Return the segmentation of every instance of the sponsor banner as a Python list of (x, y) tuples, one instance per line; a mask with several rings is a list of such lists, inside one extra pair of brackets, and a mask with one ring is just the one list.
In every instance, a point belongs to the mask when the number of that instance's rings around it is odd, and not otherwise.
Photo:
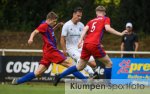
[[(11, 56), (4, 56), (6, 57), (2, 57), (2, 62), (1, 62), (3, 69), (2, 68), (3, 73), (2, 77), (4, 80), (5, 81), (10, 81), (14, 78), (17, 78), (22, 76), (30, 72), (33, 72), (38, 68), (39, 62), (41, 58), (42, 57), (36, 56), (17, 56), (19, 57)], [(42, 76), (41, 78), (34, 79), (35, 81), (40, 79), (41, 80), (52, 80), (48, 77), (51, 77), (49, 76), (51, 72), (51, 69), (53, 68), (49, 67)]]
[[(34, 72), (38, 67), (39, 66), (39, 62), (41, 58), (40, 56), (1, 56), (0, 59), (0, 81), (10, 81), (14, 78), (17, 78), (22, 76), (30, 72)], [(40, 81), (38, 80), (42, 81), (51, 81), (54, 75), (57, 74), (62, 73), (66, 68), (58, 64), (52, 63), (50, 66), (40, 78), (37, 78), (32, 81)], [(102, 65), (102, 63), (97, 62), (98, 66), (96, 70), (99, 74), (101, 78), (104, 78), (104, 65)], [(69, 57), (66, 59), (71, 63), (75, 62)], [(88, 73), (83, 70), (84, 71), (80, 71), (86, 76), (88, 76)], [(72, 75), (69, 75), (69, 77), (72, 77)]]
[[(150, 60), (148, 57), (147, 59), (141, 58), (111, 58), (112, 62), (113, 62), (112, 75), (112, 79), (135, 79), (137, 80), (133, 82), (138, 82), (137, 79), (150, 79)], [(41, 58), (40, 56), (5, 56), (1, 56), (0, 59), (0, 81), (9, 81), (13, 79), (15, 77), (20, 77), (26, 74), (27, 73), (35, 71), (38, 68), (39, 62)], [(47, 81), (52, 80), (52, 78), (54, 75), (54, 74), (63, 72), (66, 68), (60, 65), (56, 64), (53, 63), (44, 74), (40, 79), (40, 80)], [(96, 61), (97, 63), (97, 68), (96, 70), (99, 74), (101, 79), (105, 78), (104, 77), (104, 65), (100, 62)], [(87, 75), (89, 74), (84, 71), (81, 72), (86, 76), (89, 76)], [(68, 58), (69, 63), (70, 62), (75, 62), (70, 58)], [(36, 82), (39, 79), (35, 79)], [(72, 76), (71, 74), (70, 76)]]
[(144, 83), (149, 85), (149, 82), (144, 82), (146, 81), (150, 81), (150, 58), (111, 58), (112, 62), (113, 62), (112, 73), (112, 79), (129, 79), (123, 82), (125, 83), (128, 82), (134, 83), (138, 82), (136, 83)]

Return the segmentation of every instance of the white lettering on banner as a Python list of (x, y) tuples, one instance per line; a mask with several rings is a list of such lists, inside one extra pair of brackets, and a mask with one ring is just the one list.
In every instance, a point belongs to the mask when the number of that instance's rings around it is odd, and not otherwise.
[(8, 73), (12, 73), (14, 71), (9, 68), (15, 63), (12, 61), (11, 61), (7, 64), (6, 69), (6, 70)]
[(28, 67), (30, 64), (30, 62), (26, 61), (25, 63), (24, 61), (22, 72), (25, 73), (29, 72), (30, 68)]
[(96, 72), (97, 72), (99, 73), (97, 74), (104, 75), (104, 68), (101, 68), (99, 65), (98, 68), (97, 67)]
[(52, 63), (47, 70), (44, 72), (47, 73), (51, 72), (52, 68)]
[(34, 72), (34, 70), (36, 70), (38, 68), (39, 64), (38, 62), (34, 63), (36, 62), (31, 62), (31, 66), (30, 69), (31, 67), (30, 72)]
[[(33, 72), (38, 68), (39, 64), (39, 62), (32, 62), (26, 61), (22, 63), (21, 61), (15, 61), (17, 62), (11, 61), (9, 61), (6, 65), (6, 72), (9, 73), (24, 73)], [(47, 71), (44, 72), (46, 73), (50, 73), (52, 69), (52, 66), (50, 66), (47, 70)]]
[(13, 68), (15, 73), (19, 73), (21, 71), (22, 67), (22, 65), (20, 61), (18, 61), (14, 64)]

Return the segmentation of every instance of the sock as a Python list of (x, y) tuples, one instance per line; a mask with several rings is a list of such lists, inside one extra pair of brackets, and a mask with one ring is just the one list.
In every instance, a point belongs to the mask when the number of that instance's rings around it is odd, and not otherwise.
[(71, 66), (73, 67), (70, 67), (62, 73), (61, 73), (59, 77), (60, 79), (70, 74), (72, 74), (79, 79), (83, 79), (82, 80), (85, 84), (87, 82), (87, 78), (80, 72), (77, 70), (76, 66)]
[(70, 74), (72, 74), (76, 77), (80, 79), (87, 79), (82, 73), (77, 70), (76, 66), (71, 66), (73, 67), (70, 67), (62, 73), (61, 73), (59, 77), (60, 79)]
[(81, 72), (77, 71), (78, 72), (74, 72), (73, 74), (76, 78), (80, 79), (85, 83), (87, 83), (87, 79)]
[(35, 72), (30, 72), (32, 73), (29, 73), (25, 75), (19, 79), (17, 81), (18, 84), (20, 84), (31, 80), (35, 78), (36, 77), (34, 73)]
[(78, 71), (73, 73), (72, 74), (79, 79), (87, 79), (81, 72)]
[(112, 68), (105, 68), (104, 75), (105, 75), (105, 79), (111, 79), (111, 76)]
[(88, 65), (83, 69), (91, 75), (95, 74), (94, 73), (93, 69), (89, 66)]
[(61, 73), (59, 77), (60, 79), (68, 75), (78, 71), (76, 67), (77, 66), (72, 66), (70, 67), (62, 73)]

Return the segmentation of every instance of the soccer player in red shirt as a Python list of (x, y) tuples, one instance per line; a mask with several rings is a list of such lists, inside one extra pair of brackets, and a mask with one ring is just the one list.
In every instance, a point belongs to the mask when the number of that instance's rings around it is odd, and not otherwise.
[[(46, 18), (46, 21), (41, 23), (36, 29), (32, 32), (28, 41), (28, 44), (32, 44), (33, 43), (33, 39), (36, 34), (40, 33), (42, 36), (44, 42), (43, 49), (43, 57), (40, 62), (40, 64), (37, 70), (34, 71), (36, 72), (32, 72), (27, 74), (19, 79), (13, 79), (12, 83), (13, 85), (17, 85), (31, 80), (39, 76), (47, 70), (49, 66), (52, 62), (58, 64), (60, 64), (66, 67), (70, 67), (72, 64), (66, 61), (66, 58), (63, 53), (58, 50), (56, 46), (56, 40), (54, 35), (54, 31), (52, 27), (55, 26), (57, 19), (57, 15), (53, 12), (49, 12)], [(85, 75), (84, 77), (80, 72), (74, 72), (73, 75), (78, 78), (81, 79), (86, 79)]]
[[(97, 17), (89, 21), (85, 27), (84, 28), (80, 39), (79, 42), (78, 46), (79, 48), (83, 45), (82, 51), (81, 53), (80, 62), (75, 66), (73, 66), (69, 68), (61, 74), (57, 76), (55, 76), (54, 85), (58, 85), (57, 84), (61, 78), (71, 73), (79, 70), (79, 71), (84, 69), (84, 68), (88, 62), (87, 62), (89, 59), (91, 55), (96, 59), (104, 63), (106, 68), (105, 69), (105, 78), (107, 79), (111, 79), (111, 72), (112, 62), (109, 57), (105, 52), (103, 48), (101, 46), (101, 41), (104, 31), (105, 30), (116, 35), (121, 36), (122, 36), (128, 32), (126, 30), (121, 33), (117, 31), (110, 26), (110, 18), (105, 16), (106, 13), (104, 12), (106, 11), (105, 7), (101, 6), (98, 6), (96, 9), (96, 13)], [(84, 41), (84, 45), (83, 43), (83, 39)]]

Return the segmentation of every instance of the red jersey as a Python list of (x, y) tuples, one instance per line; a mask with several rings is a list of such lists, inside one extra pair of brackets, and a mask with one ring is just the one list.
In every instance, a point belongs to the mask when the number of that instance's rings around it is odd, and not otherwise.
[(91, 20), (87, 23), (87, 26), (89, 26), (89, 30), (87, 31), (87, 35), (85, 37), (84, 43), (89, 43), (99, 45), (101, 42), (103, 35), (105, 27), (106, 24), (110, 25), (110, 18), (108, 17), (102, 16), (100, 16)]
[(43, 42), (44, 40), (43, 51), (44, 53), (51, 49), (51, 48), (56, 49), (56, 39), (54, 35), (54, 31), (53, 28), (46, 23), (45, 22), (41, 24), (40, 24), (38, 28), (35, 28), (42, 34)]

